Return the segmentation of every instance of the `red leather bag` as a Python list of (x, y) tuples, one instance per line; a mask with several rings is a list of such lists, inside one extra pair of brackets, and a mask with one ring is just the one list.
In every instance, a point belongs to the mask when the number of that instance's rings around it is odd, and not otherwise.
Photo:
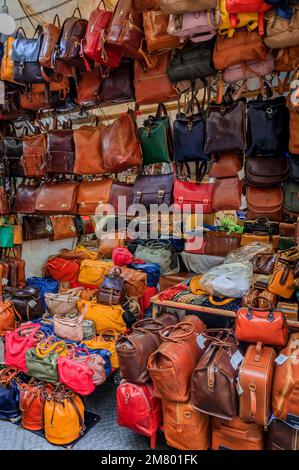
[(13, 331), (7, 331), (5, 337), (5, 364), (8, 366), (15, 367), (23, 372), (27, 372), (26, 359), (26, 351), (36, 346), (39, 341), (44, 338), (44, 334), (40, 331), (40, 325), (32, 323), (26, 323)]
[(118, 425), (128, 428), (135, 432), (149, 437), (153, 436), (162, 424), (162, 416), (161, 401), (154, 396), (153, 388), (150, 383), (144, 384), (134, 384), (126, 381), (122, 381), (117, 390), (116, 401), (117, 399), (117, 413)]
[(44, 424), (44, 415), (45, 393), (45, 385), (41, 382), (37, 382), (32, 378), (28, 384), (24, 383), (19, 383), (20, 395), (20, 399), (19, 406), (22, 413), (22, 427), (29, 430), (34, 431), (43, 430)]
[[(90, 59), (91, 59), (97, 63), (104, 65), (108, 67), (115, 68), (120, 65), (121, 58), (121, 54), (117, 51), (105, 44), (105, 33), (111, 21), (113, 14), (112, 12), (107, 10), (104, 0), (101, 0), (96, 10), (93, 10), (89, 18), (84, 40), (82, 42), (83, 53)], [(101, 3), (103, 3), (105, 9), (103, 11), (99, 8)], [(90, 68), (88, 61), (85, 61), (88, 71)]]
[(271, 8), (273, 5), (266, 2), (262, 0), (226, 0), (226, 6), (227, 10), (230, 15), (230, 20), (233, 28), (237, 28), (239, 21), (238, 14), (245, 13), (259, 13), (259, 34), (264, 36), (264, 13)]
[[(64, 357), (58, 357), (57, 361), (58, 369), (59, 381), (70, 389), (83, 396), (91, 394), (95, 389), (95, 385), (93, 381), (93, 377), (94, 371), (88, 366), (89, 358), (89, 353), (87, 349), (83, 348), (78, 348), (69, 355), (70, 356)], [(76, 361), (72, 356), (80, 350), (86, 353), (86, 361)]]
[(75, 260), (67, 260), (59, 257), (55, 257), (48, 260), (46, 264), (46, 273), (50, 275), (54, 280), (61, 282), (77, 282), (80, 266), (80, 264)]
[[(270, 308), (266, 309), (255, 308), (251, 306), (247, 308), (240, 308), (236, 314), (235, 333), (238, 340), (253, 343), (261, 342), (266, 345), (278, 346), (282, 347), (286, 345), (288, 338), (288, 327), (283, 313)], [(266, 298), (264, 301), (267, 306), (268, 304)]]

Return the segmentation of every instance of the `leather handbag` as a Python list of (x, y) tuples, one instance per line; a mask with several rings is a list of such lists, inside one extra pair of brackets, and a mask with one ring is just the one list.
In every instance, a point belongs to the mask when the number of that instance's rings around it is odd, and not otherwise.
[(43, 430), (44, 422), (44, 415), (45, 393), (46, 389), (45, 385), (40, 382), (38, 382), (33, 378), (31, 378), (28, 383), (18, 381), (18, 385), (20, 390), (20, 399), (19, 406), (22, 413), (22, 417), (21, 422), (23, 428), (32, 431), (39, 431)]
[(163, 418), (163, 425), (165, 437), (168, 446), (181, 450), (207, 450), (210, 446), (210, 418), (209, 416), (194, 409), (189, 401), (185, 403), (162, 400)]
[(147, 276), (144, 272), (132, 269), (126, 267), (122, 267), (122, 275), (125, 280), (125, 294), (129, 297), (142, 298), (146, 290), (147, 286)]
[(228, 236), (226, 232), (218, 231), (208, 231), (205, 236), (204, 247), (204, 253), (212, 256), (216, 256), (225, 257), (229, 252), (234, 250), (240, 247), (241, 239), (241, 234), (232, 233)]
[(46, 273), (51, 276), (55, 280), (62, 282), (77, 282), (80, 266), (78, 262), (73, 260), (66, 260), (62, 258), (57, 257), (53, 257), (47, 261), (46, 266)]
[(111, 187), (110, 200), (110, 204), (114, 207), (115, 214), (122, 215), (127, 214), (128, 208), (133, 202), (133, 185), (118, 182), (114, 182)]
[(236, 152), (224, 152), (213, 156), (211, 169), (209, 173), (210, 178), (233, 178), (237, 177), (239, 173), (242, 169), (242, 161)]
[(213, 58), (213, 51), (215, 42), (213, 37), (211, 40), (197, 43), (188, 42), (184, 47), (176, 50), (175, 51), (171, 59), (167, 68), (167, 74), (172, 83), (176, 83), (185, 80), (192, 80), (201, 79), (217, 75), (217, 72), (214, 67)]
[(202, 335), (208, 345), (202, 354), (193, 372), (191, 382), (191, 400), (192, 406), (197, 410), (221, 418), (230, 420), (236, 416), (238, 411), (238, 402), (236, 389), (235, 385), (237, 376), (237, 371), (231, 364), (231, 357), (238, 349), (238, 343), (232, 330), (225, 330), (214, 329), (206, 330)]
[(128, 335), (120, 335), (116, 342), (116, 350), (118, 355), (120, 370), (123, 378), (129, 382), (142, 384), (147, 383), (150, 377), (147, 368), (148, 361), (151, 354), (158, 348), (162, 341), (158, 333), (165, 327), (177, 323), (178, 320), (176, 315), (168, 314), (160, 316), (160, 319), (149, 319), (141, 320), (135, 323), (132, 328), (132, 332)]
[(52, 339), (47, 339), (47, 340), (39, 342), (36, 347), (31, 349), (27, 350), (26, 355), (26, 362), (28, 374), (38, 380), (49, 383), (54, 383), (54, 384), (59, 382), (57, 364), (57, 360), (60, 355), (65, 351), (66, 347), (65, 343), (62, 341), (56, 342), (52, 342)]
[(196, 365), (201, 355), (201, 351), (196, 342), (197, 335), (203, 331), (205, 327), (204, 323), (198, 319), (198, 325), (196, 329), (194, 325), (185, 322), (179, 323), (176, 325), (168, 326), (159, 333), (163, 343), (159, 347), (156, 352), (152, 353), (148, 362), (148, 371), (154, 386), (154, 393), (156, 397), (166, 400), (181, 402), (185, 402), (189, 400), (190, 394), (190, 383), (192, 372)]
[[(88, 22), (84, 39), (81, 41), (83, 52), (88, 58), (97, 63), (112, 68), (120, 66), (121, 54), (112, 47), (109, 47), (106, 43), (106, 32), (112, 19), (113, 13), (106, 9), (106, 5), (104, 0), (102, 0), (96, 9), (91, 12)], [(104, 9), (99, 9), (102, 2)]]
[(10, 301), (1, 301), (0, 306), (0, 336), (4, 336), (6, 332), (6, 331), (15, 330), (17, 327), (22, 318), (21, 317), (17, 310), (15, 309), (14, 304)]
[(133, 0), (119, 0), (116, 5), (111, 22), (106, 32), (106, 44), (126, 57), (137, 59), (139, 58), (139, 50), (143, 37), (144, 37), (142, 25), (142, 14), (134, 9)]
[(289, 141), (289, 111), (286, 106), (285, 97), (277, 97), (279, 98), (263, 100), (259, 98), (257, 100), (248, 102), (248, 114), (247, 137), (248, 146), (247, 151), (247, 156), (262, 155), (273, 156), (288, 151)]
[(66, 389), (62, 386), (61, 386), (46, 394), (46, 400), (44, 410), (44, 426), (45, 436), (48, 441), (53, 444), (63, 445), (72, 443), (80, 437), (84, 431), (84, 405), (80, 396), (71, 391)]
[(75, 238), (78, 236), (77, 229), (75, 224), (75, 220), (73, 216), (52, 216), (49, 218), (52, 226), (52, 232), (50, 237), (51, 241)]
[(217, 0), (160, 0), (160, 6), (162, 11), (168, 14), (180, 14), (188, 12), (194, 12), (204, 10), (208, 10), (217, 6)]
[(218, 9), (210, 9), (212, 10), (204, 11), (191, 12), (181, 15), (169, 15), (168, 33), (172, 35), (182, 37), (191, 37), (191, 42), (200, 42), (212, 39), (215, 35), (221, 23), (221, 17)]
[(288, 338), (288, 330), (286, 321), (283, 313), (282, 312), (271, 309), (249, 307), (247, 308), (241, 308), (237, 311), (235, 328), (236, 336), (239, 341), (254, 342), (261, 342), (266, 345), (279, 346), (285, 346)]
[(299, 202), (298, 197), (299, 187), (299, 183), (296, 182), (290, 179), (284, 183), (283, 189), (284, 195), (283, 208), (287, 211), (293, 213), (298, 213), (299, 211)]
[(264, 450), (264, 431), (263, 427), (254, 423), (244, 422), (238, 417), (236, 417), (231, 421), (215, 418), (212, 419), (212, 450), (248, 450), (259, 451)]
[(31, 287), (18, 288), (5, 286), (4, 291), (4, 299), (11, 302), (14, 306), (15, 310), (19, 313), (23, 321), (28, 321), (33, 320), (39, 318), (42, 314), (42, 307), (40, 301), (39, 295), (39, 291), (37, 288)]
[(115, 268), (111, 273), (106, 275), (102, 283), (99, 288), (97, 297), (98, 303), (102, 304), (111, 305), (122, 305), (124, 301), (124, 279), (121, 275), (121, 271), (120, 268)]
[(73, 289), (69, 289), (62, 293), (45, 293), (44, 298), (47, 311), (52, 315), (57, 315), (62, 317), (68, 314), (74, 315), (78, 314), (77, 302), (80, 300), (80, 293), (82, 290), (82, 288), (75, 288)]
[(133, 167), (140, 168), (142, 160), (141, 148), (138, 139), (134, 113), (130, 109), (127, 114), (123, 115), (112, 123), (103, 128), (102, 133), (102, 147), (105, 171), (108, 173), (116, 173), (128, 170)]
[(75, 149), (74, 144), (73, 133), (72, 129), (64, 129), (60, 130), (54, 129), (47, 132), (47, 138), (46, 170), (47, 173), (68, 174), (74, 173), (74, 167)]
[[(75, 369), (78, 367), (77, 364), (82, 364), (87, 373), (86, 365), (93, 373), (92, 377), (92, 381), (95, 386), (101, 385), (106, 379), (105, 365), (105, 361), (102, 356), (98, 353), (91, 354), (86, 348), (77, 348), (73, 353), (72, 359), (74, 362)], [(65, 360), (60, 362), (65, 364), (63, 364), (63, 369), (66, 365)], [(79, 373), (81, 374), (83, 368), (79, 367)], [(68, 360), (68, 366), (70, 363)], [(65, 371), (61, 372), (64, 374)], [(80, 387), (82, 388), (82, 384)]]
[[(77, 7), (72, 16), (65, 20), (61, 29), (59, 37), (55, 48), (54, 57), (55, 61), (63, 62), (73, 66), (80, 69), (84, 68), (84, 64), (83, 60), (81, 56), (81, 40), (84, 39), (85, 33), (87, 28), (88, 20), (82, 19), (80, 9)], [(74, 16), (77, 10), (79, 14), (79, 18)]]
[(247, 215), (248, 219), (255, 219), (261, 217), (266, 217), (272, 221), (281, 221), (282, 215), (283, 192), (281, 187), (277, 186), (263, 187), (263, 188), (248, 186), (247, 195), (247, 201), (248, 211)]
[(265, 426), (268, 424), (271, 411), (271, 394), (276, 354), (274, 348), (268, 347), (263, 347), (263, 343), (259, 342), (255, 345), (250, 345), (247, 350), (239, 372), (238, 382), (243, 391), (240, 397), (240, 403), (239, 415), (241, 419)]
[(279, 352), (287, 359), (281, 364), (277, 364), (274, 373), (274, 377), (272, 391), (272, 406), (273, 412), (277, 418), (285, 421), (292, 416), (298, 416), (298, 404), (297, 400), (298, 386), (298, 340), (299, 338), (298, 333), (292, 333), (286, 346)]
[[(156, 61), (151, 68), (145, 68), (140, 61), (135, 61), (134, 66), (134, 82), (136, 101), (138, 105), (148, 104), (163, 103), (177, 99), (178, 93), (173, 84), (168, 77), (167, 73), (167, 69), (171, 55), (170, 51), (158, 53)], [(149, 83), (154, 83), (156, 86), (148, 86)]]
[(246, 0), (227, 0), (226, 5), (228, 12), (230, 15), (230, 20), (233, 27), (238, 26), (238, 14), (243, 13), (249, 13), (254, 12), (258, 13), (259, 25), (259, 34), (264, 36), (264, 15), (266, 11), (273, 7), (267, 3), (263, 0), (254, 0), (250, 1)]
[(44, 334), (40, 332), (41, 325), (36, 324), (32, 323), (26, 323), (13, 331), (7, 331), (5, 337), (5, 353), (4, 360), (6, 366), (14, 367), (23, 372), (27, 373), (26, 356), (26, 351), (36, 346), (39, 340), (44, 339)]
[(23, 230), (23, 237), (24, 241), (34, 240), (41, 239), (47, 239), (50, 237), (52, 228), (49, 223), (48, 219), (44, 217), (33, 216), (23, 216), (22, 220)]
[(151, 10), (143, 13), (143, 22), (145, 39), (146, 41), (147, 51), (150, 52), (167, 49), (170, 49), (179, 45), (179, 38), (173, 35), (169, 34), (167, 30), (168, 28), (169, 16), (161, 11), (157, 11)]
[(253, 270), (254, 274), (259, 274), (268, 275), (272, 274), (276, 260), (277, 255), (272, 253), (263, 253), (255, 256), (251, 261), (253, 265)]
[(42, 30), (39, 26), (36, 30), (39, 34), (38, 38), (27, 39), (26, 37), (18, 37), (13, 41), (11, 59), (14, 63), (13, 74), (13, 79), (19, 83), (43, 83), (44, 81), (41, 72), (41, 66), (38, 60), (43, 38)]
[(46, 292), (53, 293), (57, 293), (58, 291), (58, 282), (48, 277), (28, 277), (26, 281), (26, 286), (37, 287), (39, 290), (40, 295), (40, 299), (42, 306), (44, 312), (46, 310), (44, 298)]
[(3, 159), (6, 171), (8, 176), (17, 177), (24, 177), (23, 170), (21, 164), (21, 160), (23, 153), (23, 138), (21, 138), (10, 136), (6, 136), (3, 140)]
[(274, 186), (279, 185), (287, 179), (289, 174), (289, 170), (288, 159), (283, 155), (279, 154), (270, 158), (266, 156), (252, 156), (246, 160), (246, 178), (248, 183), (251, 187), (262, 188), (269, 186)]
[(265, 43), (269, 48), (274, 49), (279, 49), (294, 46), (298, 46), (299, 38), (299, 5), (293, 5), (292, 17), (288, 19), (280, 17), (275, 9), (273, 9), (265, 14), (265, 18), (266, 26)]
[(38, 213), (53, 214), (53, 215), (58, 214), (60, 215), (65, 214), (76, 214), (76, 199), (77, 193), (78, 183), (74, 181), (52, 181), (43, 183), (37, 196), (36, 201), (35, 209)]
[(10, 367), (1, 370), (0, 375), (0, 415), (1, 419), (8, 419), (6, 420), (14, 419), (20, 419), (20, 413), (19, 402), (20, 396), (18, 384), (17, 379), (18, 370)]
[(143, 126), (138, 129), (138, 135), (141, 145), (143, 161), (144, 165), (167, 162), (172, 161), (173, 147), (173, 139), (170, 121), (165, 104), (160, 103), (157, 109), (156, 116), (150, 116), (144, 121)]
[(231, 178), (217, 178), (214, 187), (212, 203), (212, 207), (215, 212), (225, 210), (237, 210), (241, 207), (242, 201), (242, 195), (243, 181), (238, 178), (240, 177), (235, 177)]
[(45, 169), (46, 147), (46, 134), (38, 134), (31, 136), (24, 136), (23, 143), (23, 156), (21, 162), (23, 167), (24, 177), (41, 177), (45, 176)]
[(75, 148), (75, 152), (74, 173), (80, 175), (96, 175), (105, 173), (101, 143), (101, 127), (85, 126), (81, 126), (80, 128), (75, 130), (73, 134)]
[(114, 306), (115, 305), (110, 306), (98, 304), (96, 300), (88, 301), (82, 300), (78, 302), (78, 306), (79, 312), (84, 311), (87, 307), (86, 319), (94, 321), (96, 329), (97, 334), (101, 334), (108, 330), (113, 330), (118, 333), (122, 333), (126, 330), (126, 326), (123, 317), (123, 310), (120, 305)]
[(227, 68), (246, 62), (247, 63), (251, 61), (265, 61), (267, 57), (268, 51), (261, 36), (255, 31), (237, 30), (231, 38), (224, 36), (218, 35), (213, 54), (213, 59), (214, 65), (217, 70), (222, 71)]
[(99, 95), (99, 102), (102, 104), (122, 103), (136, 100), (135, 99), (134, 84), (134, 72), (133, 61), (130, 59), (123, 59), (119, 66), (114, 69), (109, 69), (109, 70), (102, 79), (102, 82)]
[(118, 357), (116, 350), (116, 341), (119, 334), (114, 330), (106, 330), (101, 333), (101, 335), (96, 336), (96, 333), (92, 339), (84, 340), (81, 344), (85, 346), (90, 350), (96, 349), (98, 350), (102, 349), (106, 349), (110, 354), (110, 362), (112, 368), (119, 368), (119, 364)]
[(196, 213), (200, 207), (204, 214), (212, 213), (212, 201), (214, 189), (214, 183), (200, 183), (204, 175), (206, 168), (206, 164), (202, 163), (200, 168), (197, 164), (196, 167), (196, 182), (190, 181), (190, 169), (187, 163), (185, 167), (187, 166), (189, 179), (185, 181), (181, 180), (176, 177), (174, 184), (174, 191), (173, 193), (175, 206), (180, 208), (180, 210), (184, 210), (184, 208), (191, 211), (192, 213)]
[(78, 79), (76, 89), (77, 93), (76, 100), (81, 106), (88, 106), (96, 104), (99, 102), (100, 87), (102, 82), (101, 71), (100, 67), (95, 66), (92, 71), (85, 71), (81, 73)]
[(106, 261), (88, 260), (89, 259), (81, 261), (78, 278), (78, 282), (84, 284), (97, 287), (101, 284), (105, 276), (114, 264), (110, 261)]
[(93, 215), (97, 213), (97, 209), (101, 210), (101, 205), (109, 204), (113, 179), (109, 178), (104, 179), (96, 181), (84, 181), (79, 184), (77, 196), (77, 200), (78, 214), (83, 215)]
[(54, 332), (58, 337), (67, 339), (72, 341), (79, 342), (83, 341), (83, 327), (82, 323), (84, 318), (86, 314), (87, 309), (85, 309), (81, 315), (75, 314), (71, 314), (69, 313), (64, 316), (58, 315), (54, 315)]
[(274, 418), (271, 422), (268, 428), (266, 445), (266, 449), (269, 450), (279, 451), (286, 450), (293, 451), (299, 449), (298, 435), (298, 431), (296, 425), (292, 425), (287, 422)]
[(119, 426), (125, 427), (137, 433), (151, 437), (155, 435), (162, 423), (162, 417), (161, 402), (153, 395), (153, 389), (151, 384), (135, 384), (124, 381), (122, 381), (117, 389), (116, 397), (117, 409), (117, 422)]
[(139, 175), (136, 179), (134, 184), (133, 193), (133, 204), (140, 204), (144, 205), (148, 210), (151, 204), (165, 204), (170, 207), (172, 199), (173, 179), (173, 173), (168, 174), (160, 175)]
[(295, 276), (294, 270), (297, 262), (298, 262), (298, 252), (296, 247), (290, 249), (280, 253), (276, 261), (272, 275), (269, 282), (268, 289), (271, 292), (284, 298), (289, 299), (291, 298), (295, 290), (294, 280)]

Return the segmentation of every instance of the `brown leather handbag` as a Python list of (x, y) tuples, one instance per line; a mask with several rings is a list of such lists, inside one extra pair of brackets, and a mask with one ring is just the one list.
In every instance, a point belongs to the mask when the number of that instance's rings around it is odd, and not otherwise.
[(25, 241), (41, 239), (48, 239), (52, 232), (52, 227), (47, 218), (38, 216), (23, 216), (22, 220), (23, 230), (23, 238)]
[(210, 178), (232, 178), (237, 177), (242, 168), (242, 160), (239, 155), (235, 152), (226, 152), (219, 154), (212, 156), (212, 165), (209, 174)]
[(73, 134), (75, 146), (75, 152), (74, 173), (80, 175), (96, 175), (105, 173), (101, 143), (102, 127), (83, 126), (76, 130), (75, 130)]
[(215, 212), (223, 210), (237, 210), (241, 207), (242, 199), (242, 194), (243, 182), (238, 176), (231, 178), (217, 178), (214, 187), (212, 202), (213, 209)]
[(212, 418), (212, 450), (249, 450), (259, 451), (264, 449), (264, 431), (263, 427), (254, 423), (243, 422), (239, 417), (236, 417), (231, 421), (216, 418)]
[(232, 233), (228, 236), (226, 232), (216, 231), (210, 231), (205, 234), (204, 249), (204, 253), (213, 256), (218, 256), (223, 257), (227, 255), (231, 251), (236, 249), (240, 247), (241, 238), (241, 234)]
[(48, 69), (54, 69), (53, 58), (53, 53), (57, 42), (59, 37), (61, 27), (59, 18), (57, 13), (54, 18), (53, 23), (49, 23), (43, 27), (43, 40), (39, 55), (39, 63), (44, 67)]
[(28, 214), (34, 214), (35, 210), (36, 199), (40, 189), (40, 186), (37, 184), (28, 184), (24, 180), (17, 188), (14, 201), (13, 210), (15, 213)]
[(112, 184), (113, 180), (110, 178), (100, 180), (96, 181), (85, 181), (80, 183), (78, 188), (77, 199), (77, 211), (79, 215), (95, 215), (98, 205), (100, 209), (101, 204), (105, 204), (109, 203)]
[(56, 214), (76, 214), (77, 212), (76, 198), (77, 194), (78, 183), (74, 181), (54, 181), (50, 182), (45, 182), (41, 187), (36, 199), (35, 212), (55, 215)]
[(252, 259), (253, 269), (254, 274), (258, 274), (269, 275), (273, 272), (277, 256), (275, 253), (263, 253), (257, 255)]
[(142, 14), (134, 9), (133, 0), (118, 0), (113, 15), (112, 20), (106, 34), (106, 44), (122, 52), (123, 56), (135, 59), (139, 59), (139, 54), (138, 52), (144, 35), (142, 25)]
[(272, 221), (276, 221), (280, 222), (282, 217), (283, 193), (282, 188), (279, 186), (266, 187), (260, 188), (248, 186), (247, 195), (247, 202), (248, 210), (247, 217), (252, 220), (256, 219), (260, 217), (266, 217)]
[[(49, 131), (47, 135), (47, 143), (46, 166), (46, 172), (52, 174), (50, 173), (61, 174), (73, 174), (74, 170), (74, 162), (75, 152), (73, 136), (73, 131), (70, 127), (57, 130), (57, 127), (56, 121), (54, 121), (54, 129)], [(71, 126), (71, 122), (68, 122), (68, 126)]]
[(192, 374), (191, 387), (191, 402), (194, 408), (198, 410), (223, 419), (232, 419), (238, 414), (238, 400), (236, 388), (237, 370), (231, 365), (231, 357), (238, 349), (238, 342), (232, 330), (228, 330), (210, 329), (203, 333), (207, 347), (198, 362)]
[(240, 370), (238, 379), (242, 392), (240, 396), (240, 403), (239, 415), (241, 419), (265, 426), (268, 424), (271, 410), (271, 393), (276, 354), (274, 348), (268, 347), (264, 347), (259, 341), (256, 345), (250, 345), (247, 350)]
[(200, 357), (202, 352), (196, 341), (197, 335), (203, 331), (205, 327), (204, 323), (198, 318), (198, 325), (183, 322), (163, 329), (160, 333), (162, 344), (150, 357), (148, 363), (148, 371), (154, 386), (154, 395), (160, 399), (181, 402), (185, 402), (189, 400), (190, 394), (190, 381), (192, 373)]
[(149, 68), (145, 68), (140, 61), (135, 61), (134, 79), (136, 102), (139, 104), (145, 104), (164, 103), (170, 101), (176, 100), (178, 96), (178, 93), (173, 84), (168, 77), (166, 72), (168, 64), (170, 60), (171, 52), (167, 51), (158, 55), (154, 67)]
[(190, 402), (183, 403), (164, 400), (162, 401), (163, 415), (163, 425), (165, 438), (168, 445), (176, 449), (183, 450), (207, 450), (210, 445), (210, 418), (209, 416), (194, 409)]
[(179, 37), (170, 35), (167, 31), (169, 19), (169, 15), (166, 14), (161, 11), (155, 11), (151, 10), (143, 13), (143, 19), (144, 31), (148, 53), (159, 50), (171, 49), (175, 47), (179, 44)]
[(46, 150), (47, 142), (45, 134), (38, 134), (31, 136), (24, 136), (23, 143), (23, 156), (21, 160), (21, 163), (23, 167), (24, 176), (29, 177), (41, 177), (45, 176), (45, 164)]
[(133, 111), (129, 110), (126, 114), (121, 116), (111, 124), (103, 128), (102, 133), (102, 148), (105, 171), (108, 173), (116, 173), (128, 170), (133, 167), (141, 168), (142, 160), (141, 147), (137, 135), (137, 129)]
[(119, 336), (117, 341), (116, 346), (122, 378), (133, 383), (144, 383), (148, 382), (149, 378), (147, 367), (148, 360), (151, 354), (158, 348), (161, 343), (159, 332), (167, 326), (177, 323), (178, 319), (174, 314), (163, 314), (158, 320), (152, 319), (141, 320), (135, 323), (132, 328), (132, 333), (128, 335), (123, 334)]
[(266, 156), (256, 156), (247, 158), (246, 165), (246, 180), (250, 186), (258, 187), (262, 187), (264, 188), (268, 186), (280, 185), (282, 182), (286, 181), (289, 175), (289, 170), (288, 159), (283, 155), (278, 155), (270, 159)]
[(50, 238), (52, 241), (73, 238), (77, 238), (78, 234), (75, 222), (75, 218), (71, 216), (50, 216), (50, 220), (52, 227), (52, 232)]
[(125, 294), (129, 297), (139, 298), (143, 297), (147, 287), (147, 274), (142, 271), (138, 270), (131, 269), (126, 267), (121, 267), (122, 275), (125, 280)]
[(22, 319), (20, 315), (16, 310), (13, 303), (10, 301), (1, 301), (0, 304), (0, 336), (4, 336), (6, 331), (13, 330), (15, 330)]
[(100, 68), (95, 66), (92, 71), (83, 71), (78, 80), (76, 89), (77, 91), (77, 96), (76, 100), (80, 105), (85, 106), (93, 105), (99, 102), (99, 95), (102, 81)]

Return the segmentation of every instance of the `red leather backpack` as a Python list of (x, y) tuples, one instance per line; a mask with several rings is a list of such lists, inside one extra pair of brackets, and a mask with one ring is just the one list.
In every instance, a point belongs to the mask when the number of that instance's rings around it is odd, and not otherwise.
[(239, 22), (238, 14), (243, 13), (259, 13), (259, 33), (261, 36), (264, 35), (264, 13), (268, 10), (274, 6), (262, 0), (226, 0), (226, 4), (227, 10), (230, 15), (230, 19), (232, 27), (236, 28)]

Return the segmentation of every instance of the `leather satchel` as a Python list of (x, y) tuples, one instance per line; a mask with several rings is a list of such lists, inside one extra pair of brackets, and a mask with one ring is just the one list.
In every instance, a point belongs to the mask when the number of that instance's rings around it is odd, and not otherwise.
[(258, 255), (257, 255), (252, 259), (253, 269), (254, 274), (257, 274), (268, 275), (272, 274), (276, 260), (277, 255), (272, 253), (263, 253)]
[[(60, 34), (55, 49), (55, 61), (57, 60), (71, 65), (75, 67), (81, 69), (85, 69), (83, 60), (81, 56), (81, 40), (84, 39), (85, 33), (87, 28), (88, 20), (82, 19), (80, 9), (77, 7), (72, 16), (65, 20), (61, 29)], [(79, 18), (75, 17), (76, 10), (79, 14)]]
[(99, 95), (99, 102), (102, 104), (117, 103), (121, 103), (135, 100), (134, 85), (134, 78), (133, 61), (130, 59), (123, 59), (121, 63), (117, 68), (113, 69), (109, 69), (103, 78)]
[(204, 214), (212, 213), (212, 201), (214, 189), (214, 183), (200, 183), (203, 177), (206, 169), (206, 164), (202, 162), (201, 167), (196, 166), (196, 182), (191, 181), (189, 165), (188, 167), (188, 181), (181, 180), (176, 177), (174, 183), (174, 191), (173, 193), (175, 206), (179, 207), (182, 211), (185, 207), (193, 213), (197, 212), (200, 206)]
[(56, 214), (76, 214), (77, 210), (76, 201), (78, 183), (73, 181), (54, 181), (52, 182), (47, 182), (42, 185), (37, 197), (36, 200), (35, 210), (39, 213), (43, 213), (55, 215)]
[(13, 79), (19, 83), (44, 83), (44, 80), (41, 73), (41, 66), (38, 60), (43, 39), (43, 34), (40, 34), (38, 38), (29, 39), (20, 37), (16, 38), (12, 45), (12, 53), (11, 58), (14, 63)]
[(148, 52), (158, 51), (159, 50), (170, 49), (179, 45), (179, 38), (175, 36), (169, 34), (167, 30), (168, 28), (169, 16), (161, 11), (148, 11), (143, 13), (143, 21), (145, 38)]
[(72, 174), (74, 171), (75, 147), (74, 148), (73, 129), (61, 129), (63, 130), (54, 129), (52, 130), (48, 131), (47, 138), (46, 170), (47, 173), (66, 174)]
[(123, 56), (135, 59), (139, 59), (139, 49), (144, 36), (142, 24), (142, 14), (134, 9), (133, 0), (119, 0), (115, 8), (111, 22), (106, 33), (106, 44), (110, 47), (120, 52)]
[(240, 370), (238, 379), (239, 384), (243, 391), (240, 397), (240, 404), (239, 415), (241, 419), (265, 426), (268, 424), (271, 411), (271, 396), (273, 376), (275, 367), (275, 362), (276, 354), (274, 348), (268, 347), (263, 347), (263, 343), (259, 342), (255, 345), (250, 345), (247, 350)]
[(237, 177), (239, 173), (242, 169), (242, 160), (236, 152), (224, 152), (213, 156), (211, 169), (209, 173), (210, 178), (233, 178)]
[(194, 12), (204, 10), (208, 10), (217, 6), (217, 0), (160, 0), (160, 6), (162, 11), (168, 14), (180, 14), (188, 12)]
[(101, 127), (85, 126), (81, 126), (80, 128), (75, 130), (73, 134), (75, 148), (75, 152), (74, 173), (80, 175), (96, 175), (105, 173), (101, 143), (101, 139), (102, 131)]
[(76, 238), (78, 235), (75, 223), (75, 218), (71, 216), (50, 216), (50, 222), (52, 226), (52, 232), (50, 238), (51, 241), (67, 239), (72, 238)]
[(3, 138), (3, 159), (5, 166), (6, 172), (8, 176), (17, 177), (24, 177), (23, 170), (21, 164), (21, 160), (23, 153), (23, 138), (20, 138), (11, 136), (7, 136)]
[(265, 17), (266, 25), (265, 43), (269, 48), (274, 49), (279, 49), (294, 46), (298, 46), (299, 40), (299, 5), (293, 5), (293, 9), (291, 18), (286, 19), (279, 16), (277, 11), (274, 9), (266, 13)]
[(23, 156), (21, 161), (23, 166), (24, 176), (29, 177), (41, 177), (45, 176), (45, 170), (46, 144), (46, 134), (37, 134), (39, 135), (28, 136), (24, 136), (23, 143)]
[(77, 199), (77, 210), (78, 214), (83, 215), (95, 215), (98, 207), (99, 207), (99, 211), (102, 204), (107, 204), (110, 200), (110, 196), (113, 180), (109, 178), (97, 181), (85, 181), (80, 183), (78, 188)]
[(241, 234), (232, 233), (228, 236), (226, 232), (216, 231), (208, 231), (205, 236), (204, 249), (204, 253), (212, 256), (216, 256), (225, 257), (229, 252), (234, 250), (240, 247), (241, 239)]
[(21, 289), (12, 287), (5, 286), (4, 289), (4, 300), (12, 302), (16, 310), (22, 318), (23, 321), (28, 321), (40, 318), (43, 312), (40, 300), (39, 288), (29, 287), (25, 287)]
[(276, 221), (280, 222), (282, 217), (283, 192), (281, 187), (279, 186), (263, 187), (263, 188), (248, 186), (247, 195), (247, 201), (248, 211), (247, 215), (248, 219), (255, 219), (261, 217), (266, 217), (272, 221)]
[(121, 275), (121, 271), (119, 268), (115, 268), (110, 274), (106, 275), (102, 283), (99, 288), (97, 297), (98, 303), (102, 304), (111, 305), (122, 305), (124, 300), (124, 279)]
[(114, 182), (111, 187), (110, 200), (110, 204), (114, 207), (115, 213), (119, 215), (126, 214), (129, 207), (133, 202), (133, 185), (122, 183)]
[(237, 210), (241, 207), (242, 201), (242, 194), (243, 182), (238, 176), (231, 178), (217, 178), (214, 187), (212, 204), (214, 212), (225, 210)]
[(13, 210), (15, 213), (28, 214), (34, 214), (35, 210), (36, 199), (40, 189), (40, 186), (35, 184), (26, 184), (26, 182), (22, 182), (17, 188), (14, 201)]
[[(140, 61), (135, 61), (134, 70), (134, 81), (136, 100), (137, 104), (148, 104), (163, 103), (177, 99), (178, 93), (174, 87), (167, 74), (167, 69), (171, 55), (170, 51), (158, 53), (154, 66), (146, 69)], [(149, 83), (154, 83), (156, 86), (148, 86)]]
[(133, 204), (140, 204), (144, 205), (148, 210), (151, 204), (165, 204), (170, 206), (172, 201), (172, 192), (174, 180), (173, 179), (173, 173), (168, 174), (160, 175), (139, 175), (136, 179), (134, 184), (133, 193)]
[(41, 239), (47, 239), (51, 236), (52, 229), (47, 218), (43, 217), (33, 216), (23, 216), (22, 220), (23, 230), (23, 237), (24, 241), (34, 240)]
[(133, 167), (141, 167), (142, 157), (140, 144), (138, 140), (136, 124), (134, 117), (134, 114), (130, 109), (127, 114), (123, 115), (111, 124), (110, 124), (103, 128), (102, 133), (102, 148), (105, 171), (108, 173), (116, 173), (128, 170)]
[(283, 155), (279, 154), (270, 158), (266, 156), (252, 156), (246, 160), (246, 179), (248, 184), (253, 187), (266, 189), (269, 186), (274, 186), (279, 185), (287, 179), (289, 174), (289, 170), (288, 159)]

